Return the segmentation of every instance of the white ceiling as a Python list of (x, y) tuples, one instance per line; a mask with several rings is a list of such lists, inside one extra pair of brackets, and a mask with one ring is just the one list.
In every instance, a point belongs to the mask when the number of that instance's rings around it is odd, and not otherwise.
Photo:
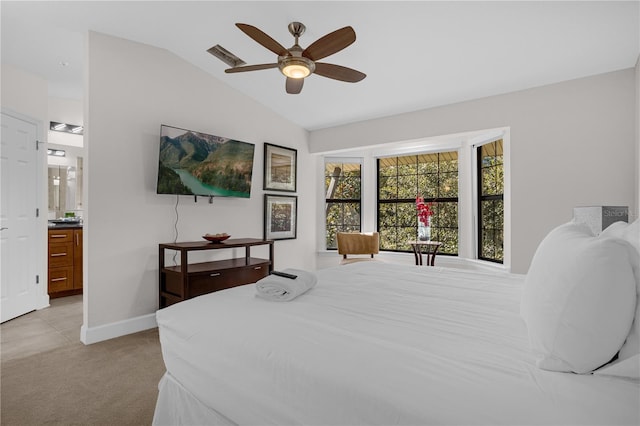
[[(1, 61), (43, 76), (49, 81), (49, 95), (57, 97), (82, 99), (84, 36), (89, 29), (167, 49), (303, 127), (310, 130), (473, 99), (631, 67), (635, 66), (640, 50), (640, 5), (638, 1), (568, 1), (437, 2), (433, 1), (320, 2), (112, 1), (31, 2), (2, 0), (1, 5)], [(322, 60), (360, 70), (368, 76), (360, 83), (345, 83), (314, 75), (307, 78), (301, 95), (285, 94), (284, 78), (277, 69), (225, 75), (226, 65), (205, 51), (218, 43), (250, 64), (275, 62), (275, 55), (242, 33), (233, 23), (240, 22), (256, 26), (288, 48), (294, 43), (286, 27), (292, 21), (301, 21), (308, 29), (299, 41), (303, 48), (335, 29), (351, 25), (357, 34), (356, 42), (344, 50)]]

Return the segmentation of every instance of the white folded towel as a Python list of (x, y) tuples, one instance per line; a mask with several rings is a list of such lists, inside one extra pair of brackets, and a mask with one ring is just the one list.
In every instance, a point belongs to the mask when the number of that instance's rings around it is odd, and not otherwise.
[(304, 293), (315, 286), (317, 282), (317, 278), (314, 273), (302, 270), (294, 269), (286, 269), (282, 271), (290, 274), (297, 275), (297, 278), (292, 279), (275, 275), (270, 275), (256, 282), (257, 296), (272, 301), (289, 301)]

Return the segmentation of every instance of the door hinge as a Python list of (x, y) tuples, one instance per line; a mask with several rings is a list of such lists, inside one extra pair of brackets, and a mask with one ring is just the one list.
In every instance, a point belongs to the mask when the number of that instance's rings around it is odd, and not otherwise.
[(36, 275), (36, 284), (39, 284), (39, 275)]
[(37, 140), (35, 141), (36, 145), (36, 150), (39, 150), (39, 144), (43, 144), (46, 142), (39, 141)]
[(39, 216), (39, 208), (36, 208), (36, 218), (40, 217)]

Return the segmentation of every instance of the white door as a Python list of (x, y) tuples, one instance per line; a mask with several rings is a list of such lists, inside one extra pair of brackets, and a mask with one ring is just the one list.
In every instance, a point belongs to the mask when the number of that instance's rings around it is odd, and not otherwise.
[(1, 181), (0, 214), (0, 296), (1, 305), (0, 323), (34, 310), (37, 302), (37, 289), (36, 280), (38, 259), (37, 216), (37, 168), (36, 125), (2, 113), (1, 117), (0, 150), (0, 177)]

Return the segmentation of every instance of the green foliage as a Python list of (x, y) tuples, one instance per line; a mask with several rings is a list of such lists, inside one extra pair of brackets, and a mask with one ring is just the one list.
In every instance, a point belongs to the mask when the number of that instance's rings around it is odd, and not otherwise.
[(249, 192), (251, 187), (251, 182), (253, 159), (253, 145), (232, 140), (219, 145), (217, 149), (208, 154), (205, 161), (189, 168), (190, 173), (197, 177), (199, 180), (208, 185), (233, 191), (242, 192)]
[(180, 160), (187, 155), (187, 154), (177, 139), (173, 139), (166, 136), (163, 136), (161, 140), (160, 147), (160, 151), (159, 160), (161, 164), (167, 167), (172, 169), (179, 168)]
[(157, 193), (162, 194), (176, 194), (191, 195), (192, 191), (183, 184), (178, 174), (174, 172), (171, 168), (167, 167), (160, 162), (159, 164)]
[[(378, 163), (378, 228), (381, 250), (412, 251), (407, 241), (416, 239), (418, 225), (415, 198), (421, 196), (428, 202), (433, 202), (434, 214), (431, 218), (431, 239), (444, 243), (438, 253), (457, 255), (458, 251), (458, 163), (457, 151), (380, 159)], [(334, 193), (327, 199), (326, 212), (327, 248), (336, 248), (336, 232), (360, 230), (360, 195), (361, 185), (359, 164), (356, 172), (350, 164), (327, 164), (325, 172), (325, 190), (329, 189), (334, 183)], [(484, 257), (503, 261), (503, 238), (504, 206), (501, 198), (481, 201), (481, 244)], [(496, 197), (504, 192), (504, 177), (501, 140), (499, 144), (483, 150), (481, 176), (482, 194)], [(337, 177), (333, 175), (337, 166), (341, 169)], [(344, 172), (345, 167), (350, 171)]]
[(357, 232), (361, 230), (361, 183), (360, 164), (352, 163), (327, 163), (325, 169), (325, 189), (327, 201), (326, 206), (326, 249), (333, 249), (337, 248), (336, 234), (339, 232)]
[(482, 146), (478, 151), (480, 159), (480, 183), (481, 187), (479, 231), (480, 235), (480, 248), (479, 257), (500, 262), (504, 260), (503, 236), (504, 222), (504, 204), (503, 200), (504, 186), (504, 173), (502, 149), (502, 139)]
[(481, 173), (482, 185), (482, 195), (490, 195), (503, 194), (504, 190), (504, 174), (502, 162), (498, 162), (493, 158), (487, 161), (483, 161), (483, 165)]
[(398, 178), (395, 176), (379, 176), (379, 200), (387, 200), (394, 199), (398, 198)]
[(379, 161), (378, 212), (378, 229), (381, 241), (381, 250), (410, 251), (408, 241), (416, 239), (418, 226), (417, 211), (415, 201), (416, 197), (421, 196), (428, 202), (434, 202), (433, 206), (434, 214), (431, 218), (431, 238), (443, 243), (439, 253), (458, 254), (458, 212), (457, 207), (458, 185), (458, 161), (456, 152), (440, 153), (389, 158)]
[(503, 247), (503, 214), (504, 208), (502, 200), (481, 200), (481, 257), (498, 261), (502, 261), (504, 256)]

